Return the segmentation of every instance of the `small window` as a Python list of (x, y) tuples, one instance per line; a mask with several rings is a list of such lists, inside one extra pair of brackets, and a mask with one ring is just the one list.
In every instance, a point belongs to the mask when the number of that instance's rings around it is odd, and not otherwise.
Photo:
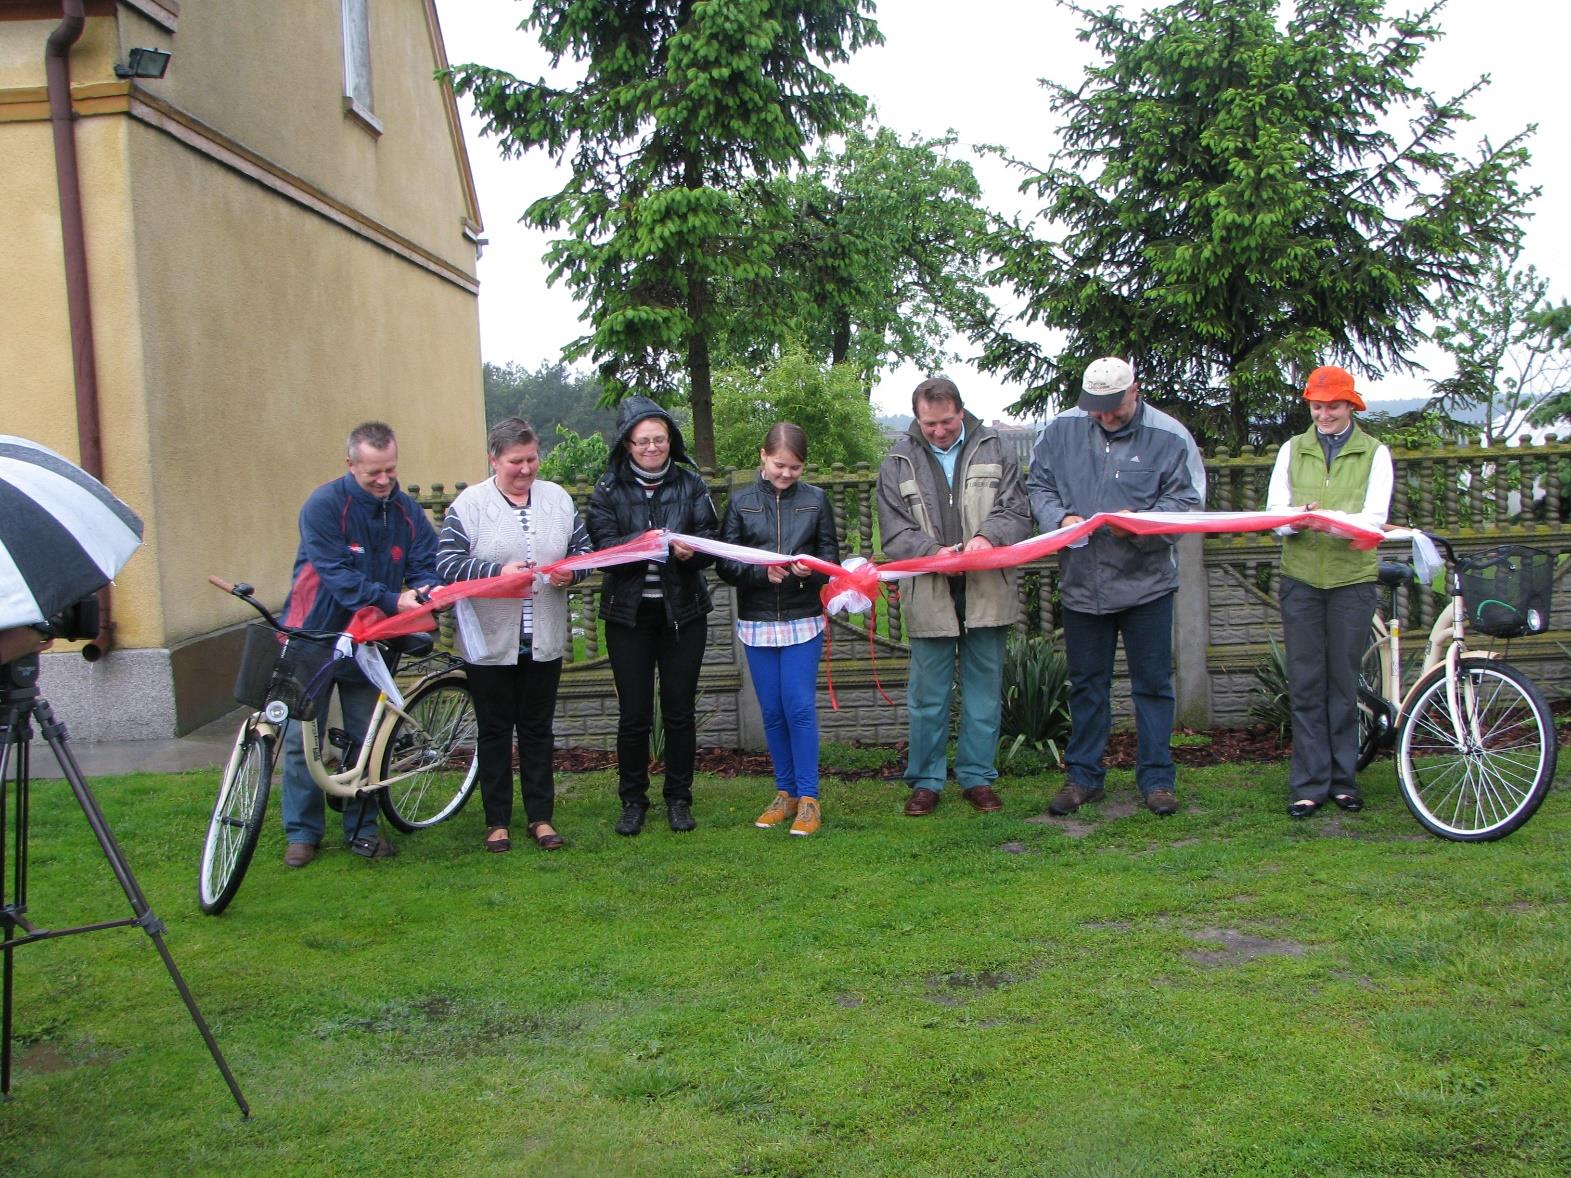
[(374, 113), (372, 93), (369, 11), (370, 0), (342, 0), (344, 55), (344, 109), (376, 134), (380, 135), (384, 127)]

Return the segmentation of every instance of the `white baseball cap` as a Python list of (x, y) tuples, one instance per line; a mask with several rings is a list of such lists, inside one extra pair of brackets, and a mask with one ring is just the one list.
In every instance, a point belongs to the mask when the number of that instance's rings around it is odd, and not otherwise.
[(1135, 383), (1135, 375), (1130, 363), (1118, 357), (1106, 357), (1095, 360), (1086, 367), (1082, 382), (1082, 393), (1078, 401), (1078, 407), (1085, 412), (1109, 412), (1118, 408), (1130, 386)]

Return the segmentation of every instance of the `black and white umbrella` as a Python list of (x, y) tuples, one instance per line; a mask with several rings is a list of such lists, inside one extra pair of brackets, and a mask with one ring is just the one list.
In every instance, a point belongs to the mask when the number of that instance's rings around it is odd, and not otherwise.
[(89, 595), (110, 581), (141, 543), (143, 524), (137, 515), (91, 475), (49, 449), (20, 437), (0, 435), (0, 629), (39, 623)]

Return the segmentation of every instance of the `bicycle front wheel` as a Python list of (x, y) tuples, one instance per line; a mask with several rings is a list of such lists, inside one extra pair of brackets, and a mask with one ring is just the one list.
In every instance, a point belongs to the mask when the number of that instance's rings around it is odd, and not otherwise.
[(220, 789), (211, 814), (203, 850), (198, 881), (198, 899), (203, 912), (214, 916), (222, 912), (236, 895), (259, 840), (266, 809), (274, 763), (274, 736), (260, 732), (249, 719), (240, 733), (221, 782)]
[(1413, 706), (1401, 722), (1397, 754), (1399, 784), (1404, 800), (1415, 818), (1431, 833), (1450, 840), (1470, 842), (1498, 839), (1517, 829), (1533, 815), (1545, 796), (1556, 768), (1557, 748), (1551, 712), (1539, 691), (1521, 671), (1498, 660), (1463, 661), (1457, 671), (1455, 714), (1450, 703), (1445, 666), (1434, 668), (1415, 689)]
[(456, 814), (467, 801), (475, 786), (477, 723), (468, 683), (462, 676), (451, 676), (422, 683), (411, 695), (388, 736), (380, 768), (380, 804), (389, 821), (403, 833), (430, 827)]

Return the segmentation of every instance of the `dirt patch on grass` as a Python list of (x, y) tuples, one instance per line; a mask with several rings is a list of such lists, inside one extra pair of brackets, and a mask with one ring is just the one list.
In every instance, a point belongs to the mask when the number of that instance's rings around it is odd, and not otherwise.
[(1256, 937), (1233, 929), (1207, 928), (1188, 931), (1188, 935), (1199, 941), (1217, 944), (1218, 948), (1210, 950), (1187, 950), (1182, 955), (1199, 966), (1214, 968), (1238, 965), (1260, 957), (1273, 956), (1302, 957), (1307, 951), (1307, 946), (1291, 940)]
[(1082, 838), (1096, 831), (1096, 824), (1071, 817), (1060, 817), (1045, 813), (1036, 816), (1026, 817), (1025, 822), (1049, 826), (1070, 838)]
[(1017, 855), (1030, 853), (1030, 849), (1026, 844), (1016, 841), (1010, 841), (1000, 845), (998, 849), (1003, 853)]

